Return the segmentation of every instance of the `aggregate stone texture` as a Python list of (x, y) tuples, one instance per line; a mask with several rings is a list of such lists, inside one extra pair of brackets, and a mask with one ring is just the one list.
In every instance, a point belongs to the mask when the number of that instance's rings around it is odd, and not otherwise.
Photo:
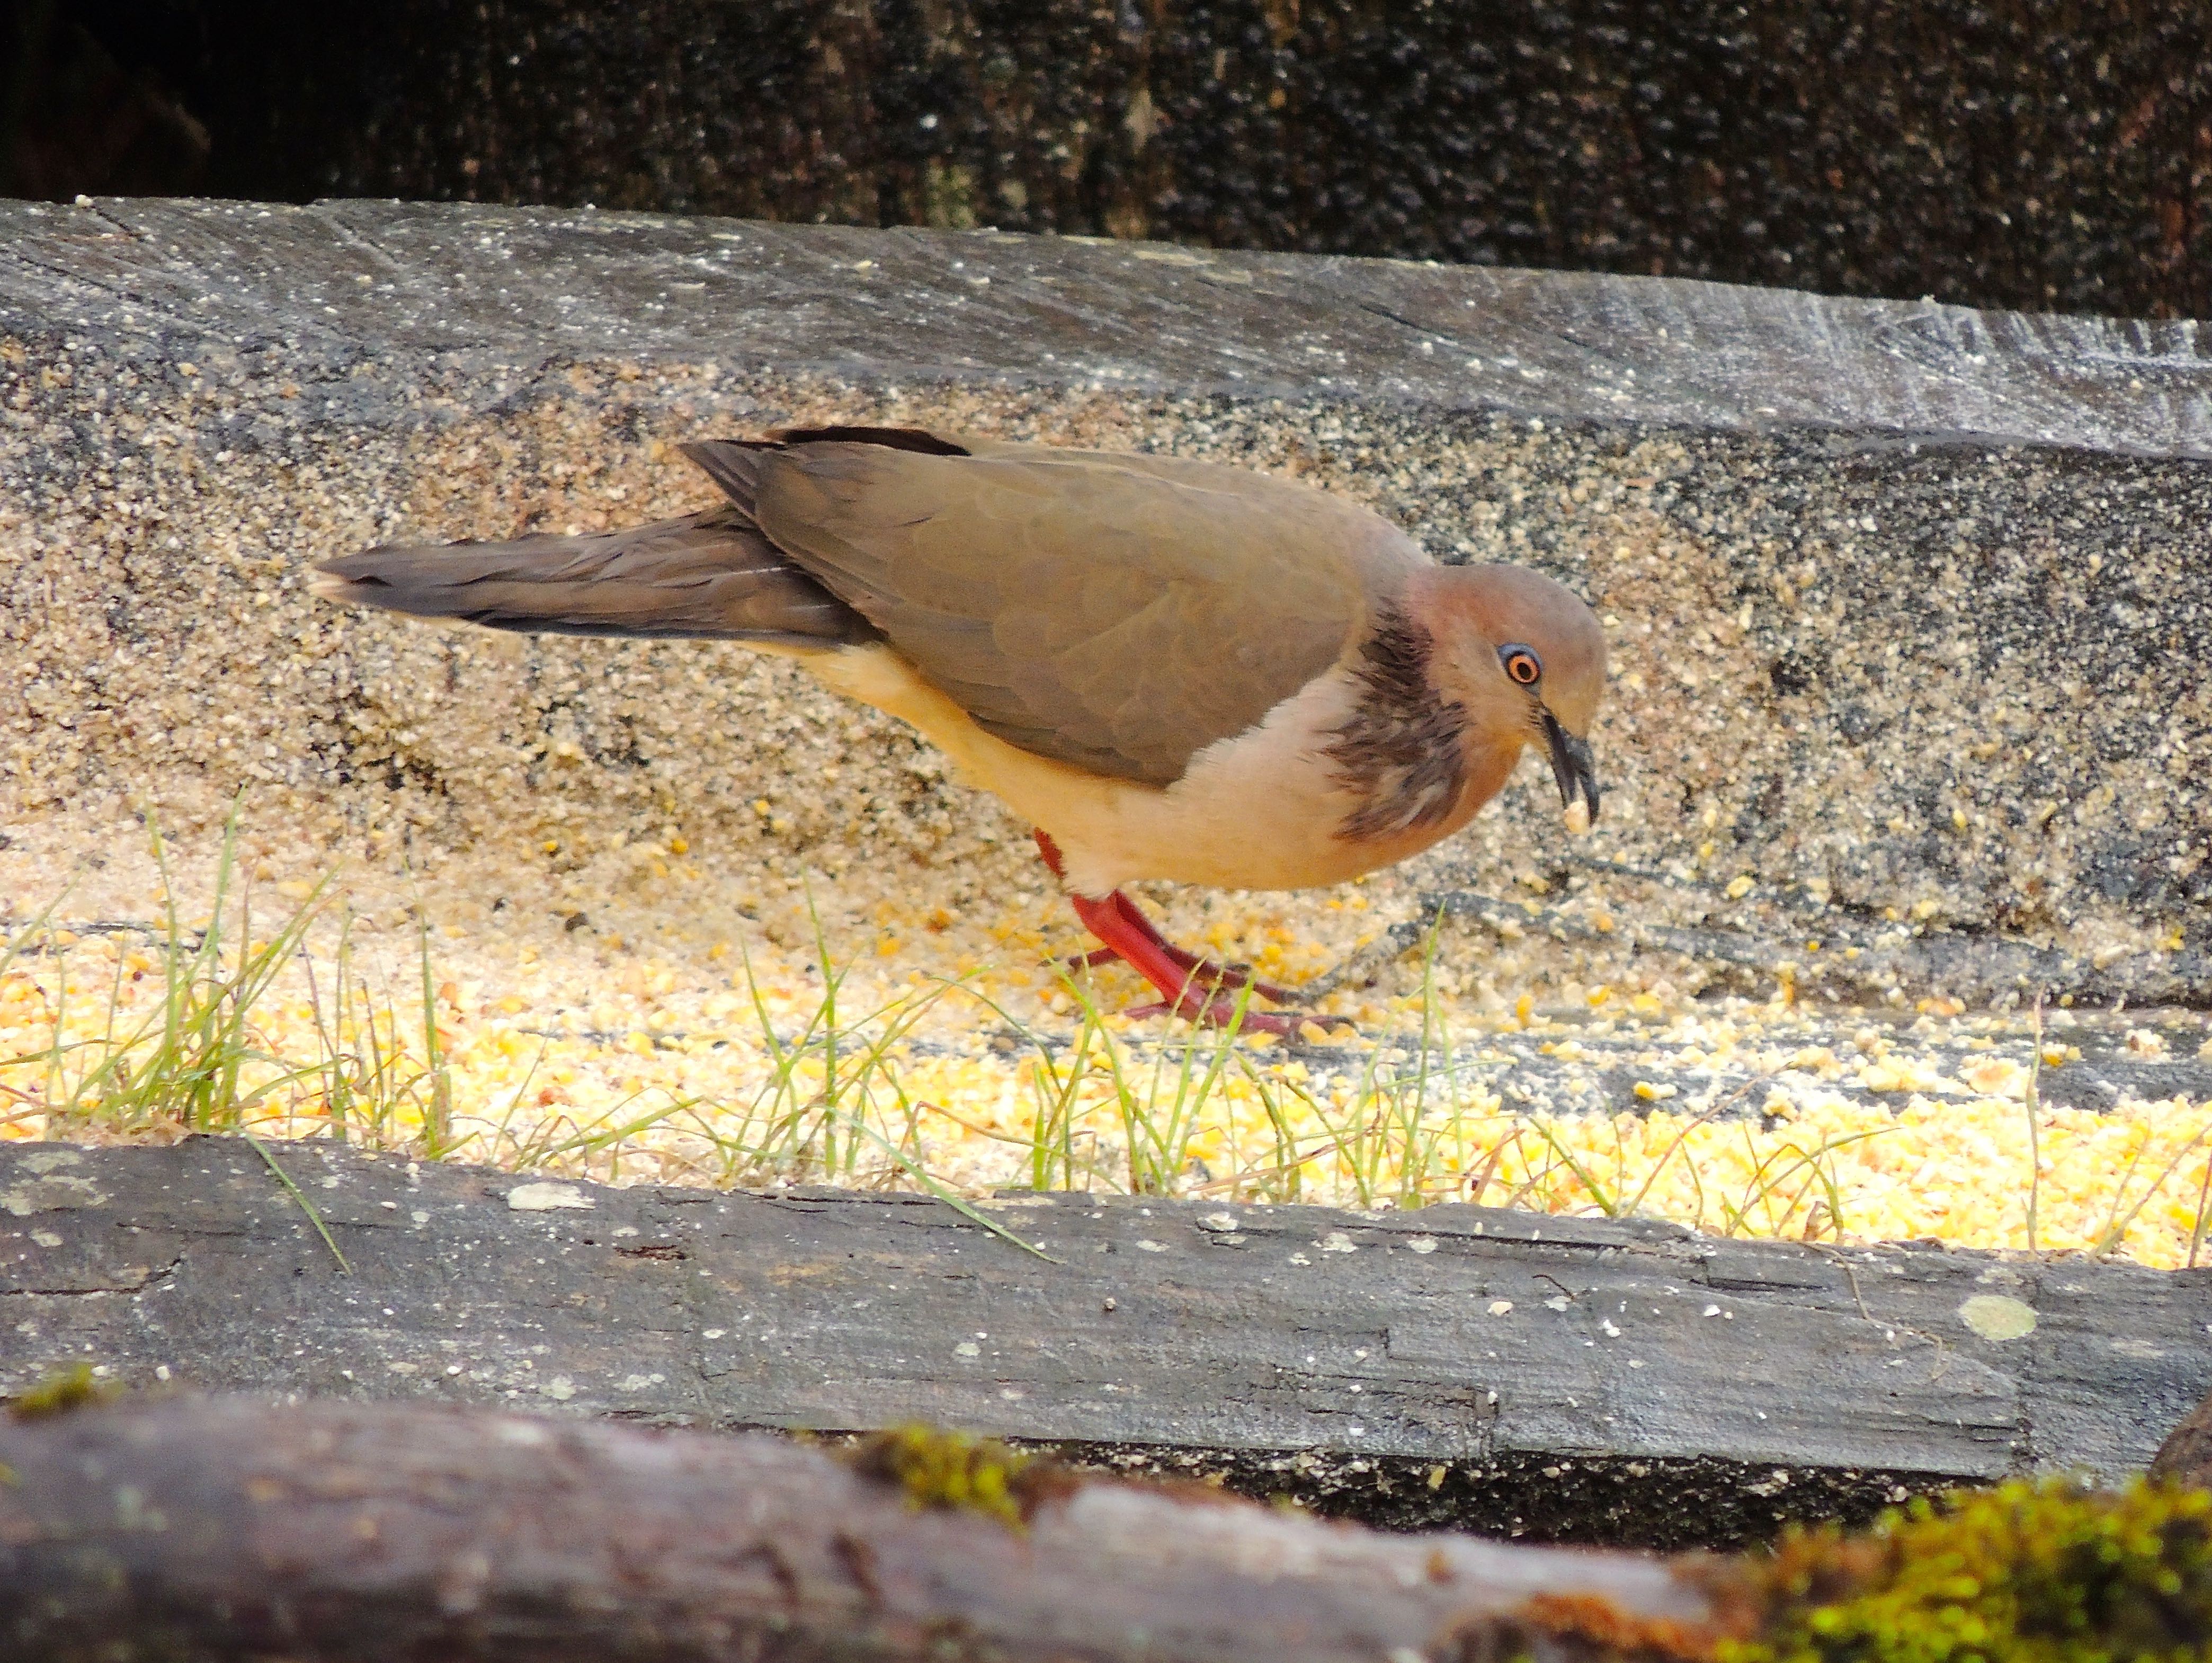
[(983, 1203), (1000, 1235), (933, 1198), (803, 1189), (760, 1192), (610, 1186), (362, 1154), (334, 1146), (196, 1138), (169, 1148), (0, 1147), (0, 1396), (19, 1394), (55, 1368), (88, 1360), (116, 1385), (475, 1404), (682, 1424), (854, 1432), (920, 1418), (1050, 1447), (1100, 1465), (1203, 1474), (1387, 1523), (1675, 1545), (1763, 1538), (1784, 1519), (1865, 1514), (1913, 1491), (2027, 1472), (2087, 1471), (2109, 1479), (2142, 1466), (2211, 1384), (2212, 1272), (1894, 1246), (1849, 1250), (1711, 1238), (1668, 1223), (1557, 1218), (1455, 1204), (1401, 1214), (1041, 1194)]
[(2212, 382), (2193, 326), (2016, 316), (1658, 280), (1482, 271), (971, 234), (848, 231), (606, 214), (344, 203), (311, 207), (123, 202), (0, 211), (0, 832), (21, 859), (98, 855), (143, 815), (204, 843), (241, 789), (282, 822), (258, 850), (274, 875), (313, 876), (340, 854), (398, 873), (462, 861), (473, 893), (530, 870), (553, 915), (581, 885), (627, 882), (622, 853), (681, 824), (750, 917), (762, 882), (962, 905), (1038, 885), (1022, 828), (955, 782), (907, 731), (735, 646), (493, 638), (334, 612), (304, 593), (308, 562), (380, 541), (628, 523), (709, 501), (672, 442), (819, 419), (878, 419), (1208, 457), (1289, 472), (1374, 504), (1447, 559), (1515, 559), (1553, 572), (1589, 596), (1607, 622), (1616, 680), (1593, 738), (1607, 799), (1596, 835), (1571, 843), (1533, 764), (1471, 831), (1369, 891), (1395, 927), (1343, 971), (1370, 974), (1432, 921), (1520, 975), (1667, 980), (1676, 990), (1797, 991), (1851, 1001), (2212, 1002), (2212, 606), (2202, 533), (2212, 513)]
[[(392, 196), (581, 205), (870, 224), (924, 223), (1162, 238), (1209, 245), (1722, 278), (1822, 290), (2134, 316), (2212, 314), (2212, 15), (2197, 5), (2060, 7), (2032, 0), (1856, 0), (1747, 8), (1716, 0), (1517, 0), (1507, 4), (1377, 5), (1371, 0), (768, 0), (740, 7), (691, 0), (621, 7), (526, 0), (458, 7), (236, 8), (180, 1), (106, 33), (108, 49), (181, 102), (198, 131), (171, 117), (174, 187), (235, 197)], [(101, 165), (139, 178), (164, 129), (164, 104), (130, 111), (137, 143), (120, 159), (65, 150), (46, 172)]]

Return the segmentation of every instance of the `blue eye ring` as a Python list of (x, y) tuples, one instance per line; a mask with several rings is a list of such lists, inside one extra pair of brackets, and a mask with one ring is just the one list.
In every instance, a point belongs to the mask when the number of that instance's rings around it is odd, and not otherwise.
[(1533, 689), (1540, 683), (1543, 673), (1542, 661), (1532, 648), (1522, 643), (1506, 643), (1498, 647), (1498, 651), (1500, 663), (1509, 679), (1520, 687)]

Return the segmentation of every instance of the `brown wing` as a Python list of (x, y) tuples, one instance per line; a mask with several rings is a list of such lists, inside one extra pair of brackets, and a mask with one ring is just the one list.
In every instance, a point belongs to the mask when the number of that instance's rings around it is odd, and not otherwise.
[(988, 730), (1021, 747), (1103, 774), (1164, 785), (1181, 777), (1195, 751), (1246, 729), (1333, 665), (1364, 634), (1373, 606), (1425, 558), (1404, 535), (1359, 507), (1262, 474), (1164, 459), (999, 445), (975, 455), (934, 454), (869, 443), (812, 442), (759, 454), (755, 515), (769, 539), (883, 631), (896, 649)]

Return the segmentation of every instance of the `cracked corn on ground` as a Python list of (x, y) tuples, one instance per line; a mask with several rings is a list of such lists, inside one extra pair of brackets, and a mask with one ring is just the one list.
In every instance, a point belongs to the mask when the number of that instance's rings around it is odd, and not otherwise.
[[(0, 972), (0, 1137), (155, 1138), (232, 1124), (626, 1180), (944, 1185), (970, 1195), (1027, 1184), (1377, 1206), (1468, 1199), (1560, 1212), (1644, 1213), (1733, 1233), (1844, 1240), (1936, 1237), (1962, 1246), (2122, 1252), (2150, 1264), (2181, 1265), (2205, 1250), (2212, 1094), (2160, 1089), (2205, 1074), (2212, 1047), (2202, 1013), (2051, 1013), (2039, 1051), (2022, 1014), (1970, 1014), (1942, 1000), (1875, 1015), (1771, 1000), (1685, 1000), (1665, 983), (1592, 986), (1534, 960), (1502, 987), (1463, 939), (1374, 966), (1375, 984), (1328, 994), (1300, 1044), (1218, 1038), (1109, 1014), (1139, 991), (1117, 968), (1066, 981), (1052, 961), (1084, 943), (1043, 882), (962, 916), (832, 881), (727, 899), (673, 836), (643, 857), (650, 881), (586, 917), (466, 864), (405, 880), (357, 872), (325, 895), (246, 854), (224, 911), (213, 912), (214, 845), (172, 852), (166, 880), (133, 825), (66, 889), (31, 860), (0, 852), (14, 956)], [(1311, 980), (1375, 937), (1388, 880), (1318, 897), (1161, 897), (1176, 932), (1292, 983)], [(227, 1056), (239, 1059), (235, 1089), (180, 1118), (191, 1084)], [(184, 951), (164, 945), (173, 892)]]
[[(361, 998), (338, 1012), (334, 930), (318, 927), (314, 984), (289, 963), (245, 1023), (246, 1116), (272, 1130), (326, 1131), (332, 1089), (349, 1136), (632, 1179), (1065, 1183), (1382, 1203), (1457, 1194), (1532, 1206), (1664, 1209), (1720, 1229), (2023, 1239), (2026, 1115), (1999, 1063), (2026, 1062), (2027, 1035), (1936, 1005), (1862, 1016), (1690, 1000), (1717, 967), (1631, 944), (1668, 935), (1786, 945), (1807, 987), (1923, 988), (1964, 967), (2009, 987), (2004, 964), (1919, 963), (1910, 951), (2002, 905), (2041, 920), (2051, 944), (2128, 986), (2195, 974), (2177, 887), (2202, 857), (2193, 685), (2086, 678), (2056, 705), (2039, 652), (1907, 680), (1876, 673), (1828, 701), (1793, 682), (1870, 641), (1943, 667), (1976, 662), (1992, 597), (2087, 628), (2118, 572), (2044, 557), (2116, 491), (2148, 505), (2126, 579), (2171, 607), (2189, 598), (2189, 466), (1969, 450), (1845, 471), (1790, 439), (1565, 427), (1509, 417), (1026, 388), (884, 391), (696, 364), (566, 365), (520, 380), (349, 383), (399, 422), (337, 420), (261, 364), (207, 362), (162, 381), (94, 347), (19, 375), (26, 489), (0, 503), (0, 916), (27, 920), (70, 886), (57, 918), (122, 928), (15, 964), (0, 1014), (0, 1057), (50, 1046), (61, 991), (59, 1068), (34, 1057), (0, 1070), (9, 1136), (168, 1136), (199, 1078), (190, 1045), (103, 1072), (113, 951), (125, 954), (121, 1033), (158, 1005), (160, 884), (128, 810), (155, 800), (188, 920), (202, 911), (230, 790), (250, 783), (243, 860), (264, 935), (338, 861)], [(1327, 896), (1155, 898), (1172, 933), (1296, 982), (1350, 960), (1359, 972), (1327, 1002), (1374, 1042), (1186, 1052), (1155, 1023), (1090, 1036), (1042, 960), (1082, 944), (1012, 826), (890, 720), (822, 695), (793, 667), (716, 644), (529, 643), (338, 615), (307, 600), (301, 567), (374, 541), (624, 524), (702, 506), (706, 487), (667, 453), (679, 438), (836, 420), (878, 420), (1209, 457), (1296, 472), (1417, 526), (1438, 553), (1539, 561), (1587, 586), (1623, 651), (1623, 696), (1601, 719), (1608, 807), (1563, 900), (1549, 786), (1529, 771), (1447, 850)], [(2042, 1140), (2038, 1239), (2185, 1259), (2203, 1172), (2185, 1145), (2211, 1092), (2195, 1018), (2130, 1016), (2060, 1031)], [(1436, 887), (1541, 894), (1577, 930), (1449, 923), (1431, 966), (1379, 951)], [(1893, 577), (1957, 538), (1989, 542), (1999, 587), (1960, 608), (1898, 606)], [(2162, 876), (2164, 902), (2113, 897), (2098, 863), (2117, 856)], [(830, 1063), (811, 901), (841, 980)], [(1931, 734), (1977, 740), (1929, 804)], [(1111, 969), (1095, 985), (1109, 1008), (1137, 993)]]

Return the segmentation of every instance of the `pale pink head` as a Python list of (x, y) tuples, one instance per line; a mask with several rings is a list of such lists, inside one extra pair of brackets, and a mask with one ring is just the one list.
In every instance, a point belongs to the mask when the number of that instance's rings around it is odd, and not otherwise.
[(1571, 825), (1583, 826), (1596, 817), (1600, 795), (1586, 738), (1605, 688), (1606, 645), (1599, 621), (1585, 603), (1556, 581), (1526, 568), (1496, 564), (1432, 569), (1418, 577), (1407, 596), (1409, 608), (1431, 636), (1431, 679), (1437, 692), (1468, 711), (1469, 740), (1500, 748), (1540, 742), (1551, 762)]

